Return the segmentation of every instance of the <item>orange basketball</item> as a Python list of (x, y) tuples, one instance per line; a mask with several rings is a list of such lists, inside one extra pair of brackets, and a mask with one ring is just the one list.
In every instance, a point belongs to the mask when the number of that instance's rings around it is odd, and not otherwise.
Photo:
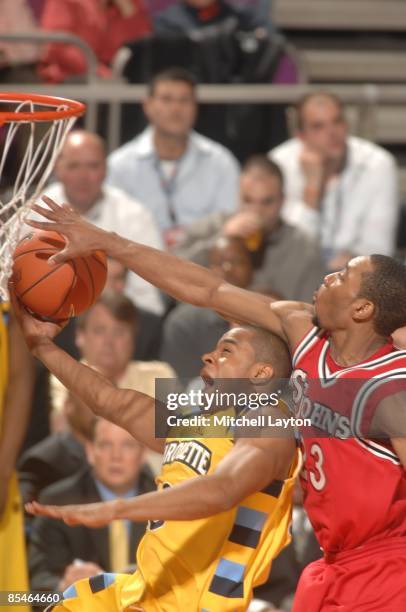
[(78, 315), (92, 305), (102, 291), (106, 281), (107, 271), (106, 255), (102, 252), (97, 251), (86, 257), (80, 257), (53, 265), (48, 265), (48, 259), (65, 247), (65, 238), (60, 234), (53, 231), (34, 231), (22, 239), (17, 246), (13, 256), (14, 261), (12, 278), (17, 296), (28, 309), (38, 315), (55, 320), (59, 320)]

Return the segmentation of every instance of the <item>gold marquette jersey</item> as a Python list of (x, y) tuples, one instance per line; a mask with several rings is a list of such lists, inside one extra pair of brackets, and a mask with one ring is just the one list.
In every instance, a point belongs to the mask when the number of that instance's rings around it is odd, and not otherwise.
[[(22, 509), (16, 476), (14, 473), (9, 482), (6, 505), (3, 513), (0, 518), (0, 591), (26, 591), (28, 587)], [(4, 404), (8, 378), (8, 333), (7, 328), (9, 311), (8, 304), (0, 301), (0, 433), (2, 428), (3, 420)], [(14, 612), (28, 612), (32, 609), (28, 606), (13, 606)]]
[[(298, 467), (296, 458), (289, 478), (284, 481), (274, 481), (264, 490), (247, 497), (235, 508), (208, 518), (188, 521), (152, 521), (139, 546), (137, 556), (137, 571), (131, 576), (104, 574), (78, 583), (65, 592), (65, 601), (56, 610), (104, 612), (115, 610), (142, 610), (149, 612), (237, 612), (246, 610), (252, 595), (252, 588), (267, 580), (271, 562), (290, 539), (288, 531), (291, 519), (291, 494)], [(172, 487), (186, 480), (211, 473), (234, 445), (231, 438), (167, 438), (161, 472), (157, 479), (158, 488)]]

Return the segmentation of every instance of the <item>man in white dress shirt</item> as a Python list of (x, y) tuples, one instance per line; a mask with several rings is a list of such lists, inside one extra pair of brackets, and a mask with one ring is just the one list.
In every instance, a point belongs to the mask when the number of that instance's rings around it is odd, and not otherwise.
[(297, 136), (270, 151), (270, 156), (281, 166), (285, 181), (285, 204), (282, 213), (287, 221), (300, 227), (313, 237), (320, 240), (326, 263), (330, 270), (340, 269), (353, 255), (378, 253), (393, 255), (395, 248), (396, 230), (399, 211), (398, 182), (396, 164), (393, 156), (382, 148), (364, 139), (349, 136), (342, 102), (335, 96), (326, 92), (308, 94), (297, 104)]
[(172, 68), (156, 75), (149, 86), (149, 92), (143, 108), (150, 125), (141, 134), (112, 153), (108, 159), (108, 182), (125, 190), (129, 195), (142, 201), (152, 213), (164, 234), (167, 245), (175, 244), (182, 233), (182, 227), (215, 212), (232, 212), (236, 207), (239, 177), (239, 168), (237, 160), (224, 146), (195, 132), (192, 128), (197, 114), (196, 87), (194, 77), (182, 68)]
[[(121, 189), (104, 184), (106, 169), (106, 158), (104, 142), (98, 135), (78, 129), (69, 134), (55, 166), (55, 175), (58, 181), (47, 188), (45, 194), (59, 202), (67, 202), (82, 214), (86, 219), (105, 230), (116, 232), (131, 240), (136, 240), (146, 245), (161, 249), (162, 242), (159, 230), (151, 213), (138, 201), (131, 198)], [(133, 273), (129, 273), (127, 282), (126, 293), (136, 305), (146, 310), (159, 314), (163, 311), (161, 297), (157, 289)]]

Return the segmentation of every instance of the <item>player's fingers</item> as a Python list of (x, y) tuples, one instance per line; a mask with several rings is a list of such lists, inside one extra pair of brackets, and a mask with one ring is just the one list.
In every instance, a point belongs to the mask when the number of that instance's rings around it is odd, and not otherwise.
[(48, 196), (44, 195), (43, 197), (42, 195), (42, 199), (54, 212), (60, 211), (61, 207), (61, 206)]
[(48, 516), (52, 518), (56, 518), (59, 519), (63, 518), (63, 513), (60, 507), (56, 506), (49, 506), (47, 505), (42, 507), (43, 512)]
[(57, 212), (52, 210), (52, 209), (44, 207), (39, 204), (33, 204), (32, 206), (32, 210), (36, 212), (41, 215), (41, 216), (51, 220), (55, 220), (55, 222), (58, 218)]
[(47, 508), (38, 503), (38, 502), (33, 501), (25, 504), (25, 508), (28, 513), (35, 515), (42, 515), (47, 513)]
[(75, 211), (73, 207), (69, 204), (67, 203), (63, 203), (62, 206), (63, 210), (69, 212), (75, 213)]
[(34, 508), (36, 513), (54, 518), (59, 518), (61, 512), (59, 507), (57, 506), (40, 504), (39, 502), (33, 501), (32, 504)]
[(60, 231), (60, 227), (57, 223), (53, 222), (38, 221), (36, 220), (26, 219), (25, 223), (28, 225), (37, 229)]
[(48, 263), (52, 264), (53, 265), (65, 262), (66, 261), (73, 258), (73, 254), (71, 249), (70, 249), (68, 245), (67, 247), (57, 253), (48, 259)]

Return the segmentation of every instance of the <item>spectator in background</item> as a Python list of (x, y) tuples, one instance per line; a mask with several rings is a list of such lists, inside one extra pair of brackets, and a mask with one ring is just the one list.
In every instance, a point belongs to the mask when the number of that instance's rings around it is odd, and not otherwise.
[(314, 239), (320, 239), (326, 263), (330, 271), (340, 269), (355, 255), (377, 253), (389, 255), (394, 254), (397, 221), (399, 209), (396, 164), (393, 156), (380, 147), (363, 139), (349, 136), (342, 103), (335, 95), (323, 92), (306, 95), (297, 105), (297, 136), (272, 150), (269, 155), (280, 165), (284, 175), (286, 188), (286, 201), (283, 213), (285, 219), (303, 230)]
[[(149, 33), (151, 29), (149, 19), (142, 0), (46, 0), (41, 19), (42, 30), (61, 31), (74, 34), (84, 40), (94, 52), (98, 61), (97, 74), (104, 79), (111, 76), (110, 64), (117, 50), (127, 42), (135, 40)], [(81, 77), (86, 73), (87, 67), (86, 57), (80, 48), (74, 45), (55, 43), (50, 43), (46, 48), (39, 67), (39, 73), (42, 79), (49, 83), (57, 83), (73, 77)]]
[[(116, 521), (107, 526), (95, 529), (87, 528), (83, 526), (70, 527), (59, 521), (43, 517), (37, 517), (32, 524), (29, 555), (31, 582), (31, 589), (43, 591), (63, 591), (78, 579), (93, 576), (101, 572), (123, 572), (135, 563), (136, 550), (145, 530), (146, 524), (127, 521)], [(43, 503), (87, 503), (132, 497), (155, 490), (153, 477), (148, 468), (143, 465), (144, 447), (125, 430), (103, 419), (96, 419), (92, 427), (92, 439), (86, 443), (86, 453), (90, 466), (81, 470), (78, 474), (54, 484), (42, 492), (40, 499)]]
[(305, 236), (301, 230), (293, 227), (282, 221), (280, 214), (284, 199), (283, 190), (283, 178), (279, 167), (265, 156), (253, 156), (244, 165), (240, 176), (239, 209), (235, 214), (220, 213), (212, 215), (190, 227), (184, 239), (175, 250), (176, 255), (207, 266), (209, 251), (219, 236), (238, 237), (245, 241), (252, 253), (254, 272), (251, 289), (268, 293), (278, 298), (311, 301), (313, 293), (325, 275), (318, 246)]
[(175, 243), (184, 227), (213, 212), (232, 211), (235, 206), (238, 181), (238, 164), (232, 154), (221, 145), (191, 130), (197, 114), (196, 85), (193, 76), (183, 69), (173, 67), (155, 76), (149, 86), (149, 94), (144, 103), (144, 111), (151, 125), (140, 135), (111, 154), (108, 160), (108, 180), (110, 184), (119, 186), (131, 196), (143, 202), (153, 214), (164, 233), (167, 245)]
[[(163, 317), (151, 312), (137, 307), (137, 331), (135, 344), (134, 359), (140, 361), (153, 361), (158, 359), (160, 348), (162, 332)], [(108, 257), (107, 274), (107, 279), (105, 289), (118, 294), (124, 294), (129, 270), (116, 260)]]
[[(214, 311), (198, 307), (185, 303), (181, 303), (173, 309), (165, 319), (161, 358), (172, 366), (179, 378), (193, 378), (198, 376), (202, 366), (202, 355), (210, 352), (212, 347), (216, 345), (219, 339), (229, 328), (229, 323)], [(241, 239), (230, 237), (219, 237), (211, 249), (209, 255), (209, 267), (225, 280), (241, 288), (249, 288), (253, 275), (253, 268), (250, 253)]]
[[(159, 231), (151, 214), (140, 202), (130, 197), (117, 187), (104, 184), (106, 169), (105, 143), (97, 134), (79, 130), (69, 133), (55, 167), (55, 175), (58, 181), (47, 188), (45, 194), (58, 201), (68, 202), (87, 219), (103, 229), (116, 232), (123, 236), (160, 249), (162, 245)], [(135, 304), (147, 310), (160, 314), (163, 309), (161, 298), (158, 290), (135, 274), (131, 273), (128, 277), (126, 292)]]
[(176, 34), (222, 23), (229, 18), (236, 20), (239, 30), (252, 30), (258, 27), (269, 27), (269, 2), (254, 0), (245, 3), (222, 0), (185, 0), (181, 2), (172, 2), (168, 7), (154, 15), (153, 22), (154, 32), (159, 34), (164, 33)]

